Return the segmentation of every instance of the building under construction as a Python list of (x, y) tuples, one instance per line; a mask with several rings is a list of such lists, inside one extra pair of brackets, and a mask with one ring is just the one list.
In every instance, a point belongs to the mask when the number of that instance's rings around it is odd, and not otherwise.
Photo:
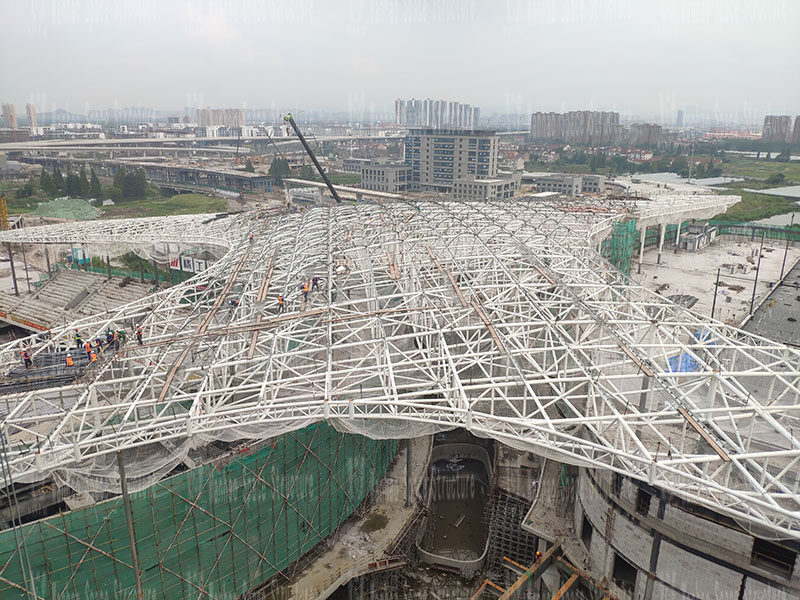
[[(739, 198), (697, 195), (587, 201), (580, 207), (560, 199), (471, 202), (424, 200), (314, 206), (306, 211), (120, 220), (21, 229), (0, 234), (0, 241), (20, 245), (79, 246), (100, 257), (166, 244), (212, 251), (219, 260), (184, 282), (3, 346), (2, 455), (4, 531), (0, 532), (0, 590), (3, 598), (327, 598), (344, 584), (371, 598), (426, 598), (452, 576), (455, 597), (794, 598), (800, 593), (800, 439), (800, 351), (693, 313), (641, 287), (627, 275), (651, 228), (662, 246), (669, 226), (719, 213)], [(118, 331), (98, 361), (72, 364), (68, 379), (20, 388), (20, 350), (27, 347), (36, 371), (75, 347), (75, 329), (87, 339)], [(482, 511), (453, 514), (433, 505), (429, 478), (461, 469), (467, 460), (482, 464), (468, 478)], [(442, 540), (469, 534), (470, 521), (484, 536), (463, 552)], [(445, 439), (442, 433), (459, 429), (490, 443)]]

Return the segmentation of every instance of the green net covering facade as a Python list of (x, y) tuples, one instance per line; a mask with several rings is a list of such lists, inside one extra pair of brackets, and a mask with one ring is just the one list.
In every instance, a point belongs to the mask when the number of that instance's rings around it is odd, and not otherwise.
[[(218, 461), (168, 478), (145, 490), (130, 494), (144, 598), (233, 599), (282, 571), (328, 536), (361, 504), (391, 464), (399, 446), (396, 440), (376, 441), (360, 436), (341, 434), (328, 425), (320, 424), (276, 438), (254, 449), (245, 449)], [(123, 499), (114, 499), (0, 532), (0, 597), (4, 600), (31, 598), (63, 599), (92, 598), (124, 599), (137, 597)]]

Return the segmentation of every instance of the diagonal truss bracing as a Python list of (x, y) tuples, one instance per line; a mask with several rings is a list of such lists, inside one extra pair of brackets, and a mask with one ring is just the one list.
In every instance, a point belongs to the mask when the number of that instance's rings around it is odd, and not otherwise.
[[(99, 244), (165, 241), (216, 246), (227, 253), (209, 269), (187, 282), (115, 310), (51, 332), (50, 338), (36, 345), (33, 354), (69, 344), (73, 326), (92, 336), (109, 327), (143, 325), (146, 343), (128, 345), (74, 385), (4, 396), (2, 431), (8, 441), (7, 463), (14, 480), (35, 480), (55, 471), (64, 473), (118, 450), (165, 444), (184, 450), (217, 439), (265, 438), (325, 419), (344, 430), (376, 437), (408, 437), (455, 426), (573, 464), (613, 469), (735, 518), (744, 525), (782, 537), (800, 538), (800, 352), (684, 310), (629, 280), (600, 257), (595, 248), (615, 219), (638, 218), (654, 224), (662, 216), (709, 215), (725, 207), (726, 197), (690, 197), (691, 203), (671, 197), (657, 200), (577, 207), (528, 200), (474, 203), (430, 201), (327, 207), (269, 217), (250, 212), (218, 219), (182, 217), (25, 229), (2, 234), (2, 241)], [(2, 347), (3, 365), (17, 361), (18, 344)], [(278, 294), (285, 297), (285, 310), (278, 311)], [(694, 370), (675, 370), (686, 361)]]

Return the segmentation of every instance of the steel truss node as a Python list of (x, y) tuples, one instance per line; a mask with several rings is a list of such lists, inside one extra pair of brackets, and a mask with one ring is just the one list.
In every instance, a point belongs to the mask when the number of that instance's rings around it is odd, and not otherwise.
[[(7, 464), (14, 481), (101, 471), (103, 457), (121, 450), (150, 447), (183, 460), (190, 449), (217, 440), (264, 438), (327, 419), (342, 430), (378, 437), (406, 437), (455, 426), (572, 464), (613, 469), (731, 517), (761, 535), (800, 539), (800, 352), (694, 314), (629, 281), (595, 251), (615, 220), (631, 217), (650, 223), (718, 213), (733, 201), (728, 197), (690, 197), (572, 205), (527, 200), (473, 203), (432, 201), (325, 207), (267, 217), (250, 212), (211, 220), (206, 216), (110, 221), (17, 230), (0, 234), (1, 241), (88, 244), (170, 242), (213, 245), (226, 250), (222, 259), (193, 279), (131, 304), (57, 330), (34, 346), (34, 355), (70, 344), (73, 326), (91, 337), (113, 327), (144, 326), (144, 345), (132, 341), (73, 385), (6, 396), (0, 400)], [(18, 342), (0, 348), (4, 366), (18, 363)], [(304, 301), (300, 285), (315, 276), (323, 279)], [(277, 295), (286, 297), (286, 311), (278, 313)]]

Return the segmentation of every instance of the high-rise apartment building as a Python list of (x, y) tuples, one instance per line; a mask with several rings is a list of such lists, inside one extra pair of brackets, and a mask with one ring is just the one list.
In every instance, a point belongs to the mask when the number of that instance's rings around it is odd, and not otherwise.
[(790, 139), (791, 125), (791, 117), (787, 115), (765, 115), (762, 133), (762, 140), (772, 142), (786, 142)]
[(795, 117), (794, 126), (792, 136), (792, 143), (796, 144), (800, 144), (800, 115)]
[(31, 129), (35, 129), (38, 127), (37, 120), (36, 110), (35, 105), (29, 103), (26, 105), (26, 109), (27, 115)]
[(244, 127), (245, 123), (245, 118), (244, 109), (198, 109), (196, 115), (198, 125), (202, 127), (217, 126), (230, 128), (239, 127)]
[(641, 123), (631, 125), (628, 138), (629, 145), (634, 146), (656, 146), (659, 144), (662, 130), (662, 126), (655, 124)]
[(533, 113), (531, 119), (531, 137), (538, 140), (556, 140), (570, 143), (589, 144), (607, 144), (618, 140), (622, 134), (622, 127), (619, 121), (619, 113), (608, 111), (571, 111), (566, 113), (542, 112)]
[(409, 127), (427, 127), (437, 129), (471, 129), (477, 127), (480, 116), (480, 109), (467, 104), (432, 99), (420, 100), (414, 99), (408, 100), (396, 99), (395, 104), (396, 124)]
[(14, 105), (9, 103), (2, 103), (2, 112), (5, 126), (13, 130), (17, 130), (17, 125), (16, 110)]

